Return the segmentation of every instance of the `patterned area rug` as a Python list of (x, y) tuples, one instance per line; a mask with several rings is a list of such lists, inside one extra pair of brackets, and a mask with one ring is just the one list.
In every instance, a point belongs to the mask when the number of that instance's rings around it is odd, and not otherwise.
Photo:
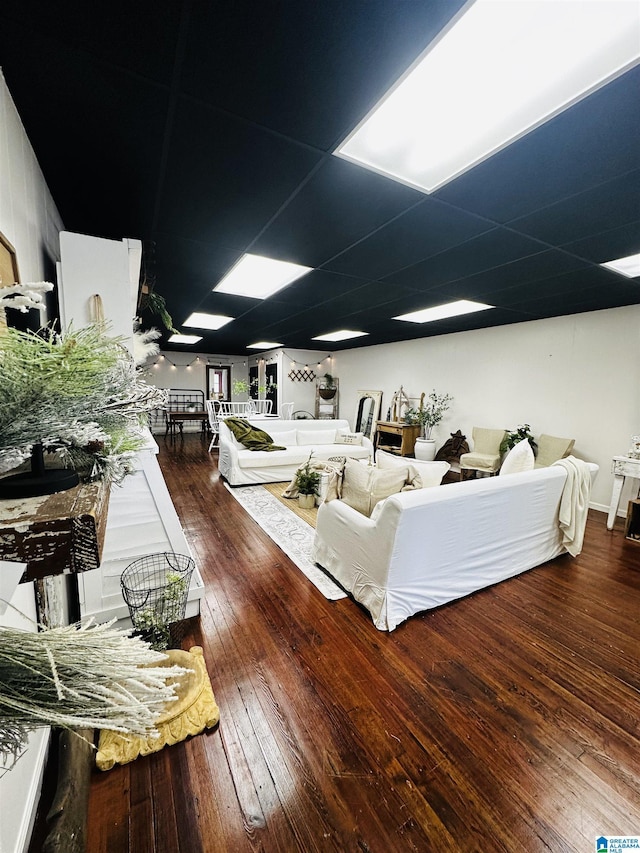
[(263, 488), (278, 499), (281, 503), (296, 515), (315, 529), (316, 525), (318, 509), (315, 505), (312, 509), (306, 509), (300, 508), (297, 499), (284, 498), (282, 494), (289, 484), (287, 483), (272, 483), (268, 484), (263, 484)]
[[(346, 597), (346, 593), (321, 569), (310, 559), (314, 534), (313, 527), (293, 512), (291, 506), (294, 502), (278, 497), (278, 488), (273, 495), (261, 485), (231, 487), (225, 482), (225, 487), (259, 525), (328, 600), (337, 600)], [(279, 486), (279, 492), (283, 491), (287, 484), (273, 484)]]

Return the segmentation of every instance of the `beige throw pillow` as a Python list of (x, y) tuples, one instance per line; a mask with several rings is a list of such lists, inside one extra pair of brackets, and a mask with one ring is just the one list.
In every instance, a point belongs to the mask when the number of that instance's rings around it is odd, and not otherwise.
[(342, 483), (342, 500), (350, 506), (368, 517), (378, 502), (389, 496), (400, 492), (407, 483), (407, 472), (400, 469), (392, 469), (385, 471), (364, 465), (355, 460), (347, 459), (345, 465)]
[(362, 445), (363, 433), (351, 433), (338, 431), (335, 438), (335, 444), (352, 445)]
[[(451, 467), (449, 463), (442, 461), (426, 461), (418, 460), (408, 457), (400, 457), (378, 449), (376, 453), (376, 465), (378, 469), (385, 470), (394, 469), (407, 471), (407, 479), (414, 482), (414, 488), (427, 488), (440, 485), (443, 478)], [(418, 485), (416, 476), (417, 474), (422, 485)]]

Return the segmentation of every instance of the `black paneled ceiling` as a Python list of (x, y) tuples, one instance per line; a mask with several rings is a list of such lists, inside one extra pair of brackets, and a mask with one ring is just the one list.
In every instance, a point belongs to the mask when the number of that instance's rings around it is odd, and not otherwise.
[[(192, 310), (226, 314), (238, 318), (217, 332), (205, 332), (197, 350), (234, 354), (259, 339), (278, 340), (287, 347), (333, 350), (640, 303), (640, 279), (628, 279), (598, 267), (599, 263), (640, 251), (640, 67), (632, 70), (430, 196), (333, 157), (330, 153), (462, 5), (462, 0), (272, 0), (96, 2), (80, 6), (23, 0), (4, 6), (0, 28), (0, 65), (67, 229), (111, 238), (136, 237), (143, 240), (148, 270), (179, 328)], [(315, 270), (265, 302), (213, 293), (212, 288), (245, 250), (310, 266)], [(420, 326), (390, 319), (395, 315), (464, 297), (497, 305), (495, 310)], [(318, 345), (311, 337), (345, 327), (370, 332), (356, 342)]]

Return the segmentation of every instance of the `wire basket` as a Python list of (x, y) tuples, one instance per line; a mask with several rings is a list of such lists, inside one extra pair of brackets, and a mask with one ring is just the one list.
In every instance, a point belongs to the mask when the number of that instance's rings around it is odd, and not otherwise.
[(121, 574), (121, 587), (123, 597), (128, 607), (133, 626), (154, 648), (159, 650), (168, 648), (171, 637), (171, 626), (185, 618), (187, 599), (192, 574), (195, 567), (195, 561), (189, 556), (174, 553), (158, 553), (139, 558), (129, 565)]

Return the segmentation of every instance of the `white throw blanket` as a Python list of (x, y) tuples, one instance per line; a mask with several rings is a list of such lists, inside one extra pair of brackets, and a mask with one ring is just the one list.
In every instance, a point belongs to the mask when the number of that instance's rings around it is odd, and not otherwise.
[(563, 545), (571, 555), (575, 557), (581, 552), (589, 505), (589, 500), (591, 488), (591, 476), (588, 465), (584, 462), (572, 456), (568, 456), (552, 464), (564, 467), (567, 473), (567, 477), (562, 494), (559, 511), (559, 526), (563, 534)]

